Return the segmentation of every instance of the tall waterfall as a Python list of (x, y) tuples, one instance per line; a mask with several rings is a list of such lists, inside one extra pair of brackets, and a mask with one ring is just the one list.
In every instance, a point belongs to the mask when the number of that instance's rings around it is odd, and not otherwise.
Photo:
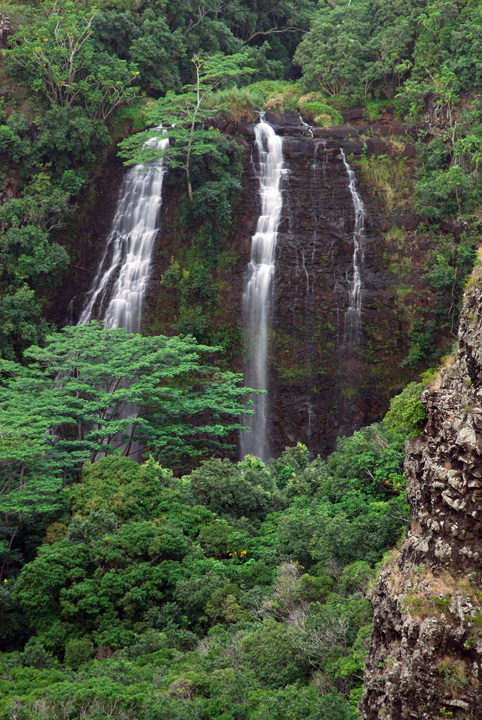
[[(282, 206), (281, 181), (283, 170), (282, 138), (276, 135), (272, 127), (262, 119), (255, 127), (256, 146), (259, 158), (256, 168), (261, 202), (261, 213), (258, 219), (256, 231), (252, 238), (251, 253), (243, 296), (243, 312), (246, 335), (248, 357), (245, 370), (245, 384), (255, 389), (267, 390), (267, 366), (268, 332), (270, 316), (270, 304), (275, 266), (275, 253), (278, 226), (280, 221)], [(254, 396), (254, 416), (245, 416), (243, 423), (252, 429), (241, 433), (241, 455), (254, 454), (266, 462), (270, 457), (268, 434), (268, 396), (264, 394)]]
[(363, 261), (364, 251), (365, 227), (365, 210), (363, 202), (357, 190), (355, 173), (347, 161), (343, 150), (341, 150), (342, 159), (347, 172), (349, 188), (351, 194), (355, 215), (355, 222), (353, 234), (353, 246), (352, 267), (353, 277), (350, 290), (348, 307), (345, 313), (345, 337), (348, 342), (352, 343), (356, 341), (359, 335), (361, 324), (362, 293), (361, 272), (361, 268)]
[[(140, 333), (143, 302), (149, 279), (152, 253), (158, 227), (164, 171), (162, 158), (148, 166), (136, 165), (127, 172), (121, 186), (116, 212), (100, 265), (89, 292), (78, 324), (85, 324), (95, 317), (104, 320), (106, 328), (125, 327), (129, 333)], [(161, 149), (165, 148), (169, 141), (159, 127), (160, 135), (149, 139), (147, 145)]]

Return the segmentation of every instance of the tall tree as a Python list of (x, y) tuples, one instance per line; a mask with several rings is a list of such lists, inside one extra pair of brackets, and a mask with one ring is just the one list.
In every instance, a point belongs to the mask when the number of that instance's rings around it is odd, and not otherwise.
[(0, 361), (2, 376), (0, 392), (0, 512), (19, 517), (48, 510), (64, 478), (77, 473), (82, 463), (113, 452), (129, 456), (137, 442), (137, 452), (150, 452), (155, 459), (165, 459), (188, 466), (198, 457), (218, 447), (230, 433), (241, 428), (239, 418), (244, 409), (243, 399), (251, 391), (241, 386), (242, 376), (229, 372), (221, 372), (208, 362), (209, 355), (219, 349), (198, 344), (192, 337), (145, 337), (128, 333), (123, 329), (104, 329), (97, 321), (88, 325), (65, 328), (63, 332), (49, 337), (45, 348), (32, 346), (24, 353), (30, 363), (27, 367), (11, 361)]
[(169, 93), (152, 107), (146, 116), (151, 125), (169, 127), (170, 145), (161, 151), (148, 142), (160, 130), (150, 130), (128, 138), (121, 143), (121, 155), (126, 158), (128, 163), (146, 163), (162, 157), (169, 166), (182, 168), (185, 173), (189, 198), (193, 202), (193, 193), (191, 171), (191, 164), (193, 156), (214, 155), (218, 154), (217, 140), (220, 134), (207, 123), (215, 113), (208, 101), (209, 96), (226, 80), (242, 75), (252, 74), (256, 71), (247, 65), (249, 59), (246, 54), (239, 53), (228, 56), (216, 55), (208, 57), (196, 56), (192, 58), (195, 75), (194, 83), (185, 86), (180, 94)]

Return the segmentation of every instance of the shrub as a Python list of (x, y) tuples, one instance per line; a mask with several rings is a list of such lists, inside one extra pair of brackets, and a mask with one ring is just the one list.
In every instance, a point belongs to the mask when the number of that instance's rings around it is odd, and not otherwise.
[(240, 88), (236, 87), (218, 91), (212, 94), (210, 101), (212, 107), (225, 112), (234, 120), (240, 122), (248, 122), (253, 120), (255, 111), (261, 109), (265, 99), (265, 95), (262, 90), (255, 85)]
[(330, 125), (341, 124), (343, 121), (342, 117), (338, 110), (331, 107), (321, 100), (317, 99), (318, 93), (311, 93), (300, 98), (299, 103), (299, 109), (304, 117), (311, 116), (313, 117), (313, 124), (326, 126)]
[(393, 433), (406, 435), (409, 438), (421, 434), (427, 418), (427, 412), (420, 398), (421, 393), (424, 388), (424, 384), (412, 382), (398, 395), (393, 398), (390, 403), (390, 408), (385, 417), (383, 422)]
[(25, 647), (23, 655), (23, 666), (32, 667), (38, 669), (46, 669), (52, 667), (55, 662), (51, 655), (36, 638), (32, 638)]
[(453, 165), (450, 169), (433, 173), (416, 183), (414, 187), (414, 210), (424, 215), (430, 219), (435, 220), (451, 216), (456, 217), (472, 208), (477, 197), (472, 179), (464, 174), (463, 170), (457, 165)]
[(188, 497), (193, 504), (201, 504), (225, 518), (230, 519), (245, 517), (252, 520), (263, 519), (272, 508), (271, 493), (256, 483), (256, 474), (243, 474), (228, 460), (213, 459), (206, 461), (196, 470), (191, 474), (188, 492)]
[(263, 107), (264, 110), (278, 111), (291, 110), (296, 110), (302, 93), (301, 87), (293, 83), (282, 81), (262, 81), (253, 85), (265, 93), (265, 99)]
[(81, 666), (83, 664), (87, 662), (93, 657), (94, 647), (90, 640), (84, 638), (82, 639), (72, 639), (66, 644), (64, 661), (67, 666), (74, 670), (78, 670)]

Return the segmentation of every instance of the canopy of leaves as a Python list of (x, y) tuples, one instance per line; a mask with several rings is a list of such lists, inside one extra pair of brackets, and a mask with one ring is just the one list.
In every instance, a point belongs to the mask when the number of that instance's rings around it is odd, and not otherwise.
[[(363, 595), (383, 554), (397, 541), (407, 513), (401, 471), (404, 441), (421, 427), (423, 408), (419, 402), (420, 387), (412, 386), (395, 399), (384, 421), (343, 439), (327, 461), (311, 460), (304, 445), (289, 449), (267, 466), (250, 455), (237, 466), (227, 460), (210, 460), (179, 480), (151, 458), (142, 466), (125, 457), (111, 455), (84, 466), (81, 480), (62, 491), (59, 511), (51, 517), (36, 557), (2, 587), (0, 606), (4, 639), (13, 651), (2, 656), (0, 712), (21, 711), (32, 720), (32, 698), (42, 703), (46, 717), (55, 718), (66, 702), (72, 715), (81, 706), (87, 719), (108, 713), (115, 718), (149, 720), (160, 717), (185, 719), (186, 706), (208, 720), (284, 720), (284, 712), (309, 720), (328, 717), (338, 720), (354, 720), (371, 625), (371, 607)], [(41, 355), (34, 351), (36, 372), (52, 353), (52, 348)], [(107, 366), (112, 367), (107, 346), (103, 351)], [(68, 363), (76, 363), (71, 347)], [(85, 339), (94, 331), (87, 327)]]
[(26, 82), (33, 92), (40, 92), (51, 105), (63, 107), (77, 105), (84, 107), (91, 119), (98, 118), (105, 120), (117, 105), (136, 94), (136, 88), (128, 87), (138, 73), (135, 65), (105, 52), (100, 52), (95, 46), (92, 24), (97, 11), (82, 8), (72, 2), (43, 2), (45, 16), (34, 25), (28, 25), (16, 36), (5, 54), (8, 68), (13, 76)]
[[(228, 461), (210, 460), (180, 481), (152, 460), (141, 466), (124, 457), (109, 456), (84, 467), (82, 481), (63, 491), (71, 514), (51, 525), (35, 560), (26, 565), (0, 605), (8, 619), (20, 607), (32, 638), (23, 651), (6, 654), (3, 661), (10, 670), (2, 675), (2, 708), (21, 707), (28, 718), (31, 697), (41, 698), (48, 717), (54, 717), (63, 703), (81, 707), (88, 718), (109, 711), (114, 718), (185, 718), (186, 703), (207, 720), (237, 720), (284, 719), (286, 713), (313, 720), (328, 715), (335, 720), (354, 720), (370, 626), (370, 606), (362, 594), (373, 574), (373, 565), (396, 540), (406, 511), (397, 476), (403, 457), (404, 424), (418, 395), (399, 397), (396, 415), (343, 441), (327, 462), (310, 460), (304, 445), (288, 450), (268, 467), (251, 456), (237, 466)], [(324, 678), (317, 691), (313, 685), (316, 678)]]
[(185, 466), (240, 428), (239, 420), (247, 390), (240, 387), (241, 377), (229, 372), (221, 373), (204, 359), (217, 348), (199, 345), (193, 338), (143, 337), (126, 333), (124, 329), (105, 329), (94, 321), (90, 325), (65, 328), (61, 334), (50, 336), (44, 348), (33, 346), (25, 352), (31, 363), (26, 367), (10, 361), (2, 361), (3, 382), (0, 388), (1, 426), (0, 454), (2, 465), (2, 509), (13, 511), (26, 511), (34, 502), (38, 512), (67, 473), (75, 471), (83, 461), (113, 452), (140, 454), (148, 450), (157, 458), (182, 459)]
[(304, 37), (297, 49), (294, 60), (301, 65), (306, 84), (313, 90), (321, 89), (331, 96), (339, 94), (358, 100), (365, 99), (373, 90), (391, 98), (412, 66), (412, 49), (417, 26), (417, 19), (426, 6), (425, 0), (415, 1), (408, 0), (384, 2), (377, 0), (351, 0), (338, 3), (321, 3), (313, 20), (311, 29)]

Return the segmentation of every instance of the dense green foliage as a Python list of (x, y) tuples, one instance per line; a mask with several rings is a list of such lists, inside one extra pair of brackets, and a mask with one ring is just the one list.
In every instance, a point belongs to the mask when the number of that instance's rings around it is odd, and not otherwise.
[(126, 333), (124, 329), (104, 329), (94, 321), (88, 325), (67, 328), (58, 336), (48, 336), (45, 349), (33, 345), (24, 354), (30, 361), (27, 367), (11, 361), (1, 361), (0, 407), (2, 418), (0, 445), (0, 510), (5, 516), (2, 534), (3, 570), (18, 559), (12, 549), (12, 543), (23, 522), (34, 514), (52, 512), (58, 503), (58, 490), (67, 479), (76, 478), (84, 461), (97, 459), (110, 453), (139, 456), (149, 453), (157, 460), (162, 458), (185, 468), (222, 444), (226, 452), (229, 435), (240, 429), (239, 418), (244, 408), (243, 399), (249, 391), (239, 386), (243, 378), (230, 372), (220, 372), (206, 362), (208, 355), (218, 348), (200, 345), (192, 338), (143, 337)]
[(85, 465), (81, 480), (60, 491), (58, 512), (44, 523), (43, 540), (36, 557), (3, 584), (0, 599), (3, 641), (11, 650), (1, 657), (2, 668), (0, 718), (59, 718), (100, 717), (152, 719), (263, 720), (291, 718), (354, 720), (371, 625), (371, 609), (363, 594), (383, 553), (396, 543), (406, 516), (402, 471), (404, 439), (418, 432), (424, 420), (418, 385), (395, 399), (385, 420), (340, 441), (336, 452), (327, 459), (310, 461), (307, 449), (300, 444), (266, 466), (253, 456), (236, 465), (227, 460), (210, 459), (189, 475), (178, 478), (151, 459), (142, 465), (114, 454)]
[(136, 64), (129, 64), (115, 55), (100, 51), (95, 41), (95, 35), (92, 25), (97, 14), (95, 10), (84, 9), (71, 2), (60, 3), (44, 3), (45, 17), (34, 25), (28, 25), (22, 31), (21, 42), (12, 45), (6, 55), (7, 67), (13, 76), (25, 82), (31, 91), (41, 93), (50, 104), (63, 108), (75, 105), (84, 107), (90, 119), (106, 119), (116, 107), (136, 92), (137, 88), (128, 87), (138, 73)]
[(462, 90), (469, 91), (481, 83), (478, 39), (480, 32), (480, 9), (478, 3), (470, 0), (459, 3), (423, 0), (342, 0), (336, 3), (320, 2), (313, 19), (310, 31), (305, 35), (296, 52), (295, 59), (302, 67), (306, 83), (313, 89), (321, 89), (331, 96), (340, 94), (360, 100), (373, 95), (392, 99), (398, 94), (397, 102), (413, 102), (417, 97), (434, 91), (440, 98), (440, 111), (450, 113), (450, 108), (443, 105), (456, 102), (456, 94)]
[[(1, 59), (0, 134), (1, 185), (0, 230), (0, 485), (0, 634), (5, 651), (0, 657), (0, 720), (103, 718), (154, 720), (354, 720), (372, 614), (365, 594), (377, 564), (399, 538), (407, 513), (402, 470), (405, 440), (420, 433), (426, 416), (417, 383), (394, 399), (384, 421), (340, 440), (332, 456), (311, 460), (304, 445), (289, 449), (267, 466), (252, 456), (237, 464), (219, 457), (198, 462), (215, 451), (225, 458), (244, 395), (236, 375), (213, 368), (210, 345), (223, 345), (228, 357), (239, 353), (239, 327), (213, 327), (217, 268), (232, 261), (224, 243), (235, 222), (241, 184), (243, 148), (216, 130), (222, 117), (251, 121), (256, 109), (300, 111), (309, 123), (341, 124), (340, 110), (360, 103), (369, 122), (391, 107), (417, 136), (417, 166), (412, 208), (423, 216), (434, 248), (423, 279), (436, 294), (436, 309), (412, 324), (409, 364), (421, 363), (434, 348), (438, 327), (455, 328), (460, 291), (474, 260), (479, 224), (482, 117), (480, 108), (482, 15), (476, 0), (338, 0), (252, 1), (80, 0), (0, 1), (15, 30)], [(161, 284), (175, 296), (180, 311), (170, 329), (196, 338), (137, 337), (91, 325), (53, 334), (41, 312), (70, 260), (57, 235), (71, 219), (106, 149), (129, 134), (159, 124), (174, 126), (165, 159), (170, 168), (166, 184), (182, 185), (178, 237), (189, 240), (164, 274)], [(149, 162), (148, 132), (123, 142), (128, 157)], [(440, 223), (456, 219), (462, 230), (450, 235)], [(377, 160), (388, 178), (394, 165), (388, 157)], [(135, 449), (147, 460), (140, 466), (125, 456)]]
[[(428, 120), (425, 133), (421, 135), (419, 150), (423, 171), (415, 188), (414, 209), (433, 221), (468, 213), (479, 203), (482, 195), (482, 182), (478, 170), (481, 138), (479, 100), (481, 78), (479, 45), (481, 18), (479, 4), (470, 0), (459, 3), (422, 0), (344, 0), (336, 3), (321, 2), (314, 16), (311, 28), (297, 48), (294, 59), (302, 68), (304, 86), (309, 90), (321, 91), (341, 104), (365, 103), (368, 116), (370, 104), (377, 103), (383, 108), (384, 98), (389, 100), (402, 119)], [(470, 100), (463, 111), (459, 104), (463, 95), (468, 95)]]

